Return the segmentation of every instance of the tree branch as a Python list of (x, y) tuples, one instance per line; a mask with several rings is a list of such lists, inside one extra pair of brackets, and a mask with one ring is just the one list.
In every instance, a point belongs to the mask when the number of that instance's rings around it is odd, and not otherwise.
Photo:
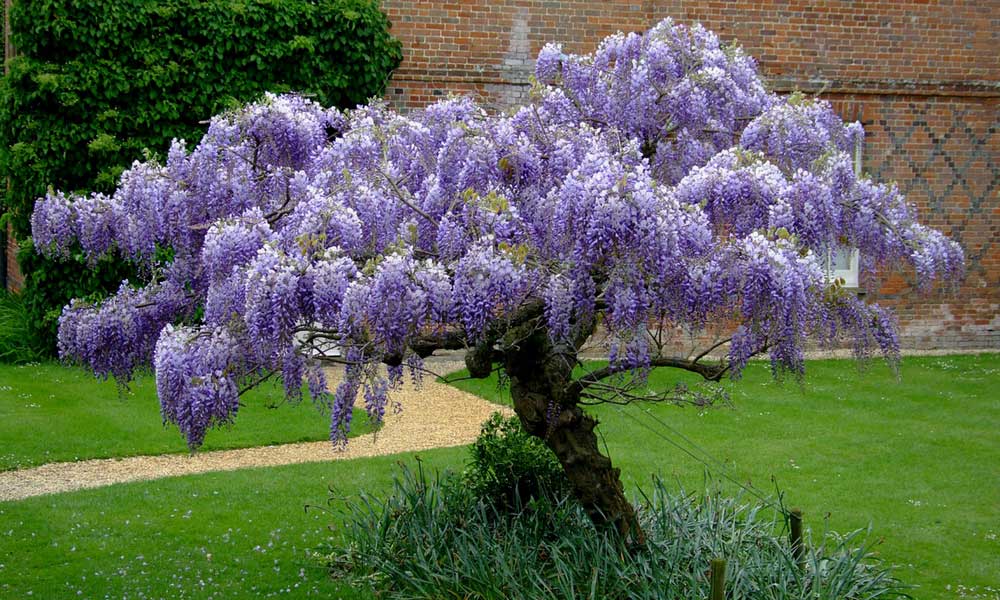
[(447, 329), (436, 333), (431, 333), (421, 334), (417, 336), (410, 341), (409, 346), (416, 354), (422, 358), (429, 356), (436, 350), (459, 350), (468, 348), (468, 344), (467, 337), (463, 329)]
[(398, 198), (402, 203), (422, 217), (436, 227), (438, 226), (437, 221), (429, 214), (411, 202), (404, 196), (403, 192), (389, 174), (379, 169), (377, 170), (386, 180)]
[(602, 384), (595, 384), (599, 389), (603, 389), (604, 393), (587, 391), (580, 394), (580, 404), (585, 406), (603, 404), (612, 404), (620, 406), (625, 406), (633, 403), (668, 402), (679, 406), (688, 405), (704, 408), (715, 405), (718, 401), (728, 401), (728, 396), (720, 389), (711, 394), (692, 389), (682, 384), (678, 384), (672, 389), (655, 394), (649, 394), (643, 395), (622, 390), (616, 387)]
[(714, 344), (694, 358), (693, 361), (697, 363), (699, 361), (713, 351), (723, 345), (732, 341), (731, 336), (718, 342)]
[(241, 396), (248, 391), (263, 383), (272, 377), (276, 373), (272, 369), (264, 373), (254, 380), (245, 384), (240, 390), (239, 388), (237, 395)]
[(277, 209), (264, 216), (268, 224), (273, 225), (284, 216), (291, 213), (293, 209), (291, 206), (290, 179), (286, 176), (285, 183), (284, 199), (281, 206)]
[[(689, 359), (683, 359), (675, 357), (658, 357), (651, 360), (650, 367), (671, 367), (689, 371), (701, 375), (706, 381), (719, 381), (729, 369), (728, 364), (708, 365)], [(585, 376), (572, 382), (568, 391), (572, 393), (581, 393), (589, 387), (623, 370), (610, 365), (592, 372)]]

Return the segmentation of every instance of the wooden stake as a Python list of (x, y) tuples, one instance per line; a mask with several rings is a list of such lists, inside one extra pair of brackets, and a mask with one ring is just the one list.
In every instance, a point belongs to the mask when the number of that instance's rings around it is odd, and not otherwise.
[(804, 571), (805, 567), (805, 549), (802, 536), (802, 519), (803, 513), (801, 509), (797, 508), (792, 508), (790, 512), (790, 543), (793, 557), (800, 571)]
[(725, 559), (719, 558), (711, 560), (710, 578), (711, 590), (710, 600), (725, 600), (725, 587), (726, 567), (727, 563)]

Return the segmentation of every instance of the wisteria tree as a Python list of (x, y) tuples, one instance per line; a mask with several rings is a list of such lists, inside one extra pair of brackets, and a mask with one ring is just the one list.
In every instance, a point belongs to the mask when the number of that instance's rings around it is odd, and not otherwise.
[[(864, 303), (825, 276), (821, 258), (843, 245), (860, 249), (865, 274), (910, 263), (922, 283), (959, 278), (964, 260), (958, 245), (915, 221), (915, 211), (895, 188), (855, 174), (850, 152), (864, 135), (859, 124), (844, 124), (824, 101), (768, 93), (752, 59), (699, 26), (687, 27), (665, 20), (647, 33), (610, 36), (591, 55), (569, 55), (550, 44), (538, 56), (532, 102), (508, 115), (489, 114), (469, 99), (450, 99), (403, 116), (377, 102), (342, 113), (299, 97), (278, 95), (213, 119), (204, 138), (192, 150), (177, 140), (163, 161), (135, 162), (112, 196), (69, 197), (55, 192), (38, 201), (33, 218), (34, 243), (41, 252), (58, 256), (77, 242), (91, 258), (114, 252), (138, 264), (145, 281), (123, 284), (117, 295), (97, 305), (78, 300), (65, 308), (60, 325), (60, 352), (124, 383), (138, 366), (153, 363), (164, 419), (179, 426), (193, 450), (211, 426), (231, 422), (240, 407), (240, 393), (274, 374), (282, 378), (288, 398), (298, 399), (305, 380), (313, 401), (329, 408), (332, 440), (344, 444), (359, 395), (372, 419), (380, 421), (407, 369), (419, 379), (423, 359), (438, 349), (463, 349), (473, 377), (505, 371), (517, 414), (528, 431), (544, 440), (559, 458), (576, 493), (595, 521), (639, 534), (617, 470), (599, 450), (586, 402), (646, 399), (637, 389), (652, 368), (689, 370), (709, 380), (738, 376), (751, 357), (766, 352), (775, 371), (802, 374), (805, 342), (851, 343), (858, 357), (899, 353), (894, 323), (886, 309)], [(610, 341), (609, 365), (579, 374), (579, 351), (597, 329)], [(676, 356), (676, 337), (729, 328), (705, 347)], [(343, 382), (329, 394), (321, 366), (331, 361), (346, 365)], [(336, 356), (323, 352), (332, 342), (341, 350)]]

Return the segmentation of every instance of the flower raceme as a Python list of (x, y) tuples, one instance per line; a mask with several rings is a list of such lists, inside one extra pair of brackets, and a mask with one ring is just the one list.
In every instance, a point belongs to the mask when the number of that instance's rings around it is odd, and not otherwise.
[[(60, 351), (124, 382), (136, 367), (153, 362), (164, 419), (179, 425), (193, 449), (200, 444), (208, 427), (234, 418), (241, 388), (273, 372), (283, 376), (289, 397), (298, 397), (305, 380), (314, 399), (330, 409), (332, 438), (345, 439), (356, 397), (361, 396), (370, 415), (379, 420), (406, 366), (420, 370), (417, 340), (432, 334), (454, 334), (471, 347), (501, 330), (525, 306), (542, 303), (544, 326), (555, 344), (571, 343), (574, 333), (601, 321), (614, 341), (613, 364), (640, 374), (662, 350), (647, 333), (651, 325), (697, 330), (709, 323), (732, 322), (729, 364), (735, 376), (752, 355), (767, 350), (775, 367), (801, 372), (807, 338), (832, 343), (846, 336), (861, 357), (878, 349), (892, 357), (898, 348), (892, 316), (828, 284), (818, 258), (842, 245), (858, 247), (869, 271), (910, 264), (922, 282), (960, 277), (964, 261), (958, 245), (915, 221), (915, 209), (893, 188), (854, 173), (850, 153), (863, 134), (858, 124), (844, 124), (827, 103), (794, 96), (786, 99), (767, 92), (751, 59), (701, 27), (684, 27), (666, 20), (645, 34), (612, 35), (591, 55), (567, 55), (555, 44), (540, 51), (532, 103), (506, 115), (489, 114), (468, 98), (451, 98), (405, 116), (377, 102), (342, 113), (294, 95), (273, 96), (212, 119), (205, 137), (191, 150), (178, 140), (163, 161), (135, 162), (113, 195), (75, 197), (55, 192), (38, 201), (32, 222), (35, 246), (46, 255), (68, 254), (77, 244), (90, 258), (113, 252), (136, 263), (146, 279), (124, 284), (118, 294), (98, 304), (74, 301), (60, 321)], [(320, 340), (334, 341), (347, 368), (343, 382), (329, 395), (321, 369)]]

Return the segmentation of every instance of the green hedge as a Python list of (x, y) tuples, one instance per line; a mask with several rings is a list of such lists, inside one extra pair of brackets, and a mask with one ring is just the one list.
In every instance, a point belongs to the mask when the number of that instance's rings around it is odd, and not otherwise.
[[(17, 0), (11, 14), (11, 36), (18, 53), (0, 87), (0, 174), (10, 178), (10, 186), (3, 200), (3, 209), (19, 240), (30, 236), (30, 215), (35, 201), (51, 187), (69, 191), (112, 191), (122, 170), (147, 151), (164, 154), (172, 138), (200, 139), (206, 119), (226, 109), (259, 97), (265, 91), (302, 91), (328, 106), (351, 107), (381, 93), (389, 76), (401, 59), (401, 46), (388, 32), (389, 22), (375, 1), (359, 0)], [(43, 330), (53, 332), (53, 314), (70, 298), (70, 290), (53, 275), (66, 270), (21, 252), (27, 278), (25, 298)], [(129, 269), (113, 266), (92, 281), (115, 280)], [(32, 283), (32, 269), (46, 270), (46, 280)], [(103, 288), (82, 290), (88, 295), (107, 291)], [(87, 268), (79, 263), (67, 271)], [(80, 293), (78, 280), (71, 285)]]

